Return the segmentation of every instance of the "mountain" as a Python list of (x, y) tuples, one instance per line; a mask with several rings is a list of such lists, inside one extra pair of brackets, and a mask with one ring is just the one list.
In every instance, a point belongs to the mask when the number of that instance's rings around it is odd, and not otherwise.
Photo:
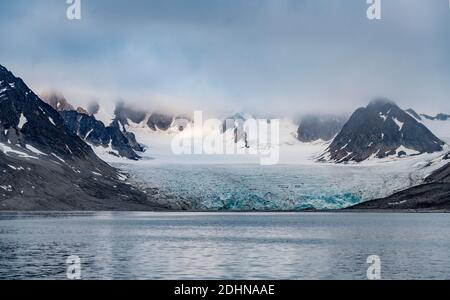
[(97, 103), (90, 103), (87, 110), (79, 107), (75, 110), (73, 107), (62, 94), (54, 93), (48, 93), (43, 96), (43, 100), (59, 112), (64, 121), (64, 124), (71, 134), (75, 134), (95, 148), (100, 147), (104, 148), (108, 154), (118, 157), (124, 157), (133, 160), (137, 160), (141, 158), (135, 151), (142, 152), (146, 149), (137, 142), (134, 134), (126, 131), (123, 125), (128, 119), (123, 117), (123, 113), (118, 115), (108, 127), (102, 122), (96, 119), (95, 114), (100, 109)]
[(41, 96), (43, 101), (47, 103), (53, 107), (56, 111), (60, 111), (73, 110), (75, 109), (67, 100), (61, 93), (53, 92), (49, 92), (51, 93), (46, 93), (42, 95)]
[(421, 114), (422, 117), (426, 119), (431, 120), (445, 121), (450, 120), (450, 115), (441, 113), (434, 116), (430, 116), (425, 114)]
[(418, 114), (415, 110), (409, 109), (406, 111), (412, 116), (419, 122), (426, 126), (429, 129), (437, 136), (448, 143), (450, 142), (450, 115), (443, 113), (436, 114), (435, 116), (431, 116), (424, 114)]
[(422, 119), (422, 117), (414, 110), (410, 108), (408, 109), (406, 109), (405, 112), (406, 112), (416, 119), (416, 120), (421, 121)]
[(410, 114), (415, 118), (420, 121), (424, 119), (426, 120), (437, 121), (446, 121), (450, 120), (450, 115), (448, 114), (443, 113), (439, 113), (434, 116), (432, 116), (425, 114), (419, 114), (414, 110), (410, 108), (410, 109), (405, 110)]
[[(363, 210), (380, 209), (403, 210), (450, 210), (450, 163), (436, 171), (426, 178), (424, 183), (422, 184), (397, 193), (384, 199), (378, 199), (362, 203), (350, 208), (351, 209), (359, 209)], [(449, 155), (447, 154), (446, 158), (448, 159)]]
[(0, 65), (0, 210), (150, 210), (160, 207), (156, 202), (150, 199), (142, 192), (125, 183), (124, 178), (118, 171), (98, 158), (89, 145), (67, 129), (60, 114), (48, 104), (42, 101), (21, 79), (16, 77), (4, 67)]
[(64, 119), (64, 123), (69, 132), (78, 136), (93, 146), (107, 148), (109, 154), (119, 157), (124, 157), (133, 160), (137, 160), (141, 158), (135, 151), (143, 152), (144, 148), (137, 142), (133, 133), (127, 132), (121, 121), (115, 120), (110, 126), (106, 126), (100, 121), (96, 120), (95, 116), (89, 115), (85, 113), (72, 110), (68, 111), (59, 112)]
[[(140, 152), (145, 152), (145, 146), (141, 144), (138, 142), (134, 133), (127, 131), (125, 124), (124, 124), (119, 121), (113, 121), (113, 122), (110, 126), (110, 127), (117, 128), (126, 139), (127, 140), (123, 140), (123, 147), (120, 148), (130, 148), (135, 151)], [(112, 142), (112, 146), (114, 147), (114, 142)]]
[[(168, 131), (173, 132), (183, 131), (188, 124), (192, 122), (189, 118), (182, 116), (175, 116), (175, 115), (157, 112), (151, 112), (133, 107), (131, 107), (120, 101), (116, 106), (114, 114), (115, 115), (114, 120), (119, 121), (123, 128), (133, 128), (137, 127), (142, 128), (147, 127), (156, 132), (164, 132)], [(126, 129), (123, 133), (127, 136)]]
[(146, 123), (148, 127), (154, 131), (158, 131), (159, 130), (164, 131), (168, 130), (171, 126), (174, 120), (174, 117), (168, 115), (157, 113), (152, 113), (148, 118), (147, 122)]
[(384, 158), (390, 156), (400, 156), (414, 155), (424, 153), (431, 153), (443, 150), (444, 142), (439, 139), (425, 126), (405, 111), (399, 108), (394, 102), (388, 100), (380, 99), (371, 102), (367, 107), (357, 109), (350, 118), (328, 148), (325, 153), (320, 159), (334, 161), (338, 163), (351, 162), (360, 162), (370, 158)]
[(298, 139), (303, 142), (311, 142), (320, 140), (324, 141), (328, 141), (334, 138), (340, 131), (345, 123), (347, 118), (341, 116), (319, 115), (309, 115), (302, 118), (297, 132)]
[(240, 141), (244, 141), (245, 147), (248, 148), (248, 133), (245, 131), (244, 124), (247, 120), (252, 118), (252, 116), (242, 113), (236, 113), (228, 117), (222, 121), (222, 125), (221, 132), (222, 133), (232, 132), (233, 136), (234, 143), (236, 144)]
[(146, 112), (127, 105), (123, 102), (119, 102), (116, 106), (114, 112), (114, 120), (119, 121), (121, 124), (126, 125), (131, 125), (128, 123), (132, 122), (138, 124), (144, 121), (147, 115), (147, 113)]

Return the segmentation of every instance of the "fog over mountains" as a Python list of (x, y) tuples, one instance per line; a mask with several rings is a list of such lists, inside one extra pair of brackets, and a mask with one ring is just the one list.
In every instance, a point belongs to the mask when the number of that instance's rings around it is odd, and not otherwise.
[(153, 202), (142, 192), (123, 182), (126, 177), (97, 157), (89, 145), (66, 127), (63, 119), (59, 113), (48, 104), (42, 101), (21, 79), (16, 77), (4, 67), (0, 66), (0, 198), (1, 210), (143, 210), (156, 209), (161, 206)]
[[(116, 106), (113, 113), (103, 121), (97, 118), (103, 108), (94, 103), (86, 109), (78, 107), (57, 93), (45, 95), (45, 103), (20, 79), (16, 77), (4, 67), (0, 66), (0, 203), (3, 210), (75, 210), (150, 210), (166, 208), (167, 205), (124, 182), (125, 177), (98, 157), (96, 152), (133, 161), (139, 160), (145, 151), (154, 145), (148, 143), (144, 145), (134, 133), (136, 129), (145, 130), (147, 135), (156, 134), (169, 136), (181, 132), (193, 123), (190, 118), (172, 113), (138, 109), (120, 101)], [(445, 129), (438, 132), (448, 132), (450, 121), (446, 113), (438, 113), (435, 117), (418, 113), (412, 109), (402, 110), (394, 101), (379, 99), (371, 102), (365, 107), (356, 109), (350, 116), (318, 114), (299, 116), (296, 121), (288, 121), (296, 129), (289, 133), (291, 138), (295, 136), (299, 145), (323, 145), (324, 151), (317, 162), (352, 164), (391, 158), (396, 160), (428, 153), (441, 153), (447, 145), (434, 134), (439, 126)], [(392, 203), (401, 203), (394, 208), (447, 208), (449, 168), (447, 164), (426, 178), (422, 186), (412, 188), (388, 198), (362, 205), (357, 208), (392, 208)], [(231, 142), (246, 148), (254, 146), (248, 139), (243, 123), (253, 116), (244, 112), (222, 117), (223, 122), (217, 129), (217, 133), (232, 137)], [(443, 162), (447, 161), (450, 154), (443, 153), (439, 159)], [(292, 139), (285, 146), (290, 147)]]
[[(330, 115), (321, 113), (300, 115), (293, 119), (292, 124), (298, 128), (296, 132), (292, 132), (301, 143), (309, 143), (319, 141), (331, 143), (319, 160), (338, 163), (359, 162), (374, 158), (381, 159), (392, 156), (400, 158), (402, 157), (442, 151), (444, 143), (426, 126), (430, 124), (446, 124), (449, 119), (446, 113), (438, 113), (435, 117), (424, 114), (420, 114), (411, 109), (403, 110), (393, 101), (381, 98), (369, 103), (368, 107), (360, 108), (351, 114)], [(152, 132), (165, 132), (172, 134), (182, 131), (187, 126), (192, 125), (191, 117), (168, 112), (154, 111), (137, 108), (122, 101), (116, 104), (106, 124), (96, 119), (96, 113), (92, 114), (80, 107), (76, 109), (61, 95), (52, 95), (46, 98), (61, 114), (69, 130), (96, 147), (111, 148), (110, 154), (131, 159), (140, 159), (139, 152), (145, 151), (145, 146), (140, 144), (130, 129), (138, 127), (147, 128)], [(232, 129), (235, 142), (246, 141), (246, 134), (243, 124), (248, 118), (260, 118), (247, 113), (236, 113), (231, 115), (222, 114), (223, 125), (219, 130), (224, 133)], [(278, 116), (283, 119), (287, 116)], [(98, 105), (95, 110), (99, 111)]]

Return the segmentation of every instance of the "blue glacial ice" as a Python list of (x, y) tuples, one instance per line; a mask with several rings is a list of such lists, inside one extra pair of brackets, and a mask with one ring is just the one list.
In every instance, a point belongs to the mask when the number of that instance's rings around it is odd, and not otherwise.
[(298, 210), (314, 208), (319, 209), (335, 209), (344, 208), (361, 202), (388, 195), (413, 184), (411, 174), (403, 170), (381, 167), (350, 167), (334, 166), (327, 164), (307, 165), (303, 166), (295, 165), (262, 166), (254, 165), (190, 165), (176, 164), (132, 165), (125, 164), (118, 166), (132, 174), (132, 180), (149, 188), (157, 188), (172, 202), (188, 203), (191, 209), (207, 210)]

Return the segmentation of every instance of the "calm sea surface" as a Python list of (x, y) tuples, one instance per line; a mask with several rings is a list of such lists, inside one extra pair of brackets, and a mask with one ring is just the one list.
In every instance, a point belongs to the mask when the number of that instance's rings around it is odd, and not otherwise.
[(0, 279), (66, 279), (66, 258), (75, 254), (81, 258), (81, 274), (83, 279), (366, 279), (367, 256), (378, 255), (381, 259), (381, 273), (383, 279), (450, 279), (450, 214), (440, 214), (309, 213), (113, 213), (0, 213)]

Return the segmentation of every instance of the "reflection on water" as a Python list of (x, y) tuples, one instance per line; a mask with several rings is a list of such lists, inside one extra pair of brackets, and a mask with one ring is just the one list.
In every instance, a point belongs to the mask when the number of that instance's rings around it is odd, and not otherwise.
[(380, 255), (382, 262), (382, 278), (390, 279), (450, 278), (450, 217), (445, 214), (405, 214), (317, 213), (255, 214), (160, 213), (0, 213), (0, 278), (64, 279), (66, 275), (66, 257), (77, 254), (82, 260), (82, 279), (117, 279), (366, 279), (366, 258), (370, 255)]

